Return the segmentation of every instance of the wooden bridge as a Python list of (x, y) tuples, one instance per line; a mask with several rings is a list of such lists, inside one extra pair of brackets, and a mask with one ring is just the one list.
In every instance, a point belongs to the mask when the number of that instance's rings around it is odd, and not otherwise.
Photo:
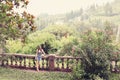
[[(40, 70), (55, 71), (60, 71), (71, 72), (72, 69), (74, 65), (79, 64), (77, 63), (81, 62), (81, 58), (69, 56), (57, 56), (52, 54), (50, 55), (45, 55), (43, 56), (41, 61), (40, 62), (39, 68)], [(36, 60), (35, 59), (35, 55), (18, 54), (17, 54), (5, 53), (4, 54), (0, 54), (0, 66), (7, 67), (17, 68), (24, 69), (29, 69), (36, 70), (36, 66), (35, 64)], [(113, 65), (110, 70), (114, 72), (120, 72), (120, 69), (118, 69), (118, 65), (120, 65), (120, 63), (118, 64), (119, 61), (114, 60), (114, 67), (113, 69)], [(111, 62), (113, 62), (112, 60)]]

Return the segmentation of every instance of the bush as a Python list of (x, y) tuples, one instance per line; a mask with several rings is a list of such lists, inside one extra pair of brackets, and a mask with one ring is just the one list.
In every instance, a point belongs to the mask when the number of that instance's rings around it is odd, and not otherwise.
[(5, 46), (7, 50), (7, 52), (12, 53), (19, 53), (30, 54), (34, 54), (36, 50), (36, 48), (37, 46), (42, 44), (46, 42), (47, 42), (52, 46), (54, 47), (53, 44), (54, 41), (56, 40), (54, 35), (47, 33), (42, 33), (39, 31), (37, 31), (28, 35), (27, 36), (25, 40), (25, 43), (23, 43), (19, 40), (12, 40), (10, 39), (6, 41), (6, 45)]
[[(112, 56), (112, 54), (114, 50), (113, 44), (112, 46), (111, 42), (112, 44), (111, 40), (108, 35), (105, 34), (107, 33), (100, 31), (95, 31), (89, 30), (91, 31), (86, 32), (84, 36), (83, 34), (81, 38), (82, 40), (82, 46), (80, 43), (80, 48), (79, 48), (81, 52), (82, 62), (81, 60), (82, 64), (81, 62), (82, 65), (81, 66), (84, 71), (85, 72), (81, 75), (83, 75), (83, 79), (97, 80), (95, 79), (99, 78), (102, 79), (109, 80), (109, 77), (111, 73), (109, 69), (110, 69), (110, 59)], [(81, 73), (82, 72), (78, 72), (79, 76)], [(78, 76), (73, 76), (76, 77)]]
[[(24, 48), (27, 48), (28, 47), (29, 49), (31, 49), (31, 51), (29, 50), (28, 52), (30, 51), (30, 53), (35, 53), (36, 48), (38, 45), (44, 44), (45, 45), (46, 42), (47, 48), (46, 47), (48, 53), (53, 53), (54, 52), (54, 49), (58, 49), (59, 48), (59, 45), (57, 45), (58, 42), (57, 42), (56, 37), (52, 34), (47, 32), (41, 32), (41, 31), (37, 31), (31, 34), (30, 34), (27, 36), (27, 39), (26, 39), (26, 45), (27, 47)], [(29, 46), (29, 47), (28, 47)], [(47, 49), (48, 48), (48, 49)]]
[(82, 80), (85, 73), (83, 69), (80, 64), (81, 63), (77, 64), (75, 67), (74, 65), (71, 78), (71, 80)]
[[(67, 37), (69, 38), (62, 38), (61, 41), (62, 47), (60, 51), (60, 55), (74, 56), (78, 56), (77, 51), (77, 49), (75, 49), (79, 43), (78, 40), (78, 38), (71, 36)], [(74, 52), (72, 51), (74, 47), (74, 50), (75, 48)]]
[(28, 54), (36, 54), (36, 49), (37, 45), (38, 45), (40, 44), (29, 43), (27, 44), (25, 44), (21, 50), (21, 53)]
[(6, 46), (5, 44), (6, 52), (13, 53), (21, 53), (21, 51), (23, 44), (20, 40), (14, 40), (10, 39), (6, 41)]

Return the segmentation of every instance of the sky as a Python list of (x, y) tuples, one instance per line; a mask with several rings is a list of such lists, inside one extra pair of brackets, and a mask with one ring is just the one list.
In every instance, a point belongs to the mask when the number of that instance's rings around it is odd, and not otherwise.
[(27, 10), (26, 11), (36, 16), (40, 14), (46, 13), (49, 14), (53, 15), (56, 14), (61, 14), (66, 13), (72, 11), (79, 10), (80, 8), (84, 8), (85, 9), (91, 5), (94, 4), (102, 5), (108, 2), (115, 1), (113, 0), (29, 0), (29, 5), (28, 3)]

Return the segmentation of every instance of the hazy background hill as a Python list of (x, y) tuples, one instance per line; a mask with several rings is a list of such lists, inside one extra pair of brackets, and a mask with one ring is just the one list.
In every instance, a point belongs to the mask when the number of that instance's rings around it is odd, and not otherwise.
[(45, 14), (40, 14), (36, 19), (36, 25), (37, 25), (39, 30), (40, 30), (50, 25), (58, 24), (61, 25), (59, 24), (63, 25), (64, 24), (69, 26), (74, 27), (79, 31), (89, 29), (87, 28), (94, 27), (103, 28), (105, 23), (106, 23), (106, 22), (111, 24), (111, 26), (119, 26), (120, 20), (120, 9), (119, 4), (120, 6), (120, 0), (115, 0), (115, 1), (111, 3), (107, 3), (102, 6), (94, 5), (89, 6), (88, 9), (85, 10), (85, 9), (80, 8), (80, 9), (76, 11), (72, 11), (68, 13), (64, 14), (51, 15)]

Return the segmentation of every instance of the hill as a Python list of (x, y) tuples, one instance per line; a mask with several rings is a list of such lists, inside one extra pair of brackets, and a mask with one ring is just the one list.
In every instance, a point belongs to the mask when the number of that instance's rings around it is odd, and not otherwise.
[(72, 11), (68, 13), (64, 14), (51, 15), (45, 14), (41, 14), (37, 17), (36, 21), (36, 25), (37, 25), (39, 30), (43, 29), (48, 26), (54, 24), (64, 24), (74, 27), (79, 31), (85, 30), (90, 28), (91, 27), (103, 28), (106, 22), (110, 23), (112, 25), (110, 26), (116, 27), (114, 26), (119, 26), (120, 20), (120, 9), (119, 4), (120, 6), (120, 0), (115, 0), (115, 1), (111, 3), (107, 3), (102, 6), (95, 5), (95, 4), (90, 6), (87, 10), (85, 10), (81, 8), (77, 11)]

